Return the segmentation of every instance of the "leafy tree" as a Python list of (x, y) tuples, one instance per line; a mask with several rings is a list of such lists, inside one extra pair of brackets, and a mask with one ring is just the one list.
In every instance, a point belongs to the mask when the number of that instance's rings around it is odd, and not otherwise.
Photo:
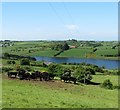
[(52, 63), (48, 66), (48, 72), (51, 74), (56, 74), (58, 77), (62, 72), (63, 74), (63, 69), (60, 65)]
[(69, 48), (69, 46), (66, 41), (63, 46), (63, 50), (68, 50)]
[(6, 52), (7, 53), (5, 53), (2, 55), (6, 58), (10, 58), (10, 54)]
[(7, 64), (15, 64), (17, 62), (13, 61), (7, 61)]
[(12, 61), (12, 64), (16, 64), (16, 62), (14, 61)]
[(11, 61), (7, 61), (7, 64), (11, 64)]
[(10, 67), (9, 67), (2, 67), (2, 72), (8, 72), (9, 71), (14, 69)]
[(92, 79), (92, 75), (91, 77), (92, 73), (91, 69), (88, 69), (81, 66), (80, 66), (75, 70), (74, 74), (74, 78), (75, 76), (79, 82), (83, 82), (84, 84), (88, 82), (86, 81), (90, 81)]
[(30, 60), (28, 59), (22, 59), (20, 62), (21, 65), (30, 65)]
[(56, 51), (62, 50), (63, 46), (63, 45), (59, 43), (60, 44), (56, 44), (51, 47), (52, 50), (58, 50)]

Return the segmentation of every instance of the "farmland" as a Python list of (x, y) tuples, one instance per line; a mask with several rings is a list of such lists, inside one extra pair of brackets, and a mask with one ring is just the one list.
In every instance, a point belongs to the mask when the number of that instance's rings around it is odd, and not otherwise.
[[(42, 61), (34, 61), (30, 60), (30, 65), (21, 65), (21, 59), (16, 59), (2, 58), (1, 57), (0, 62), (2, 62), (1, 66), (2, 72), (1, 71), (2, 77), (2, 107), (5, 108), (118, 108), (118, 93), (119, 87), (118, 80), (117, 69), (111, 70), (107, 70), (106, 68), (102, 68), (96, 67), (101, 70), (96, 72), (95, 67), (95, 66), (87, 64), (82, 65), (82, 67), (89, 67), (95, 70), (95, 74), (96, 75), (92, 75), (92, 82), (98, 83), (102, 84), (105, 80), (109, 79), (112, 83), (114, 88), (113, 89), (109, 89), (103, 88), (99, 85), (85, 84), (78, 81), (77, 82), (76, 84), (70, 83), (66, 83), (60, 80), (59, 74), (61, 74), (59, 71), (53, 80), (47, 81), (36, 81), (31, 79), (30, 81), (26, 80), (21, 80), (18, 78), (8, 78), (7, 76), (7, 72), (10, 71), (15, 71), (18, 67), (26, 69), (30, 72), (39, 71), (48, 71), (49, 69), (49, 64), (48, 67), (44, 66)], [(78, 47), (76, 48), (72, 48), (63, 52), (59, 55), (56, 57), (68, 57), (83, 58), (87, 58), (91, 57), (97, 59), (110, 59), (117, 60), (119, 56), (115, 56), (113, 55), (118, 55), (118, 42), (94, 42), (82, 41), (75, 42), (71, 41), (66, 41), (70, 45), (75, 45)], [(30, 56), (46, 56), (53, 57), (60, 50), (54, 50), (50, 48), (56, 44), (63, 43), (63, 41), (18, 41), (14, 41), (10, 43), (14, 45), (11, 46), (3, 46), (2, 49), (2, 54), (7, 53), (15, 55)], [(75, 70), (79, 65), (73, 64), (54, 64), (58, 67), (66, 68)], [(9, 61), (15, 61), (15, 64), (9, 64)], [(103, 44), (94, 48), (95, 44)], [(107, 57), (103, 55), (111, 55), (111, 57)], [(93, 52), (93, 51), (97, 47), (97, 51)], [(114, 46), (117, 46), (114, 48), (110, 48)]]
[[(90, 42), (88, 46), (88, 41), (80, 41), (76, 42), (72, 41), (67, 41), (69, 45), (75, 45), (78, 47), (76, 48), (70, 49), (66, 51), (65, 51), (56, 57), (71, 57), (84, 58), (88, 58), (105, 59), (114, 59), (118, 60), (118, 43), (117, 41), (111, 42)], [(52, 50), (51, 47), (55, 45), (61, 43), (62, 45), (63, 41), (20, 41), (18, 42), (13, 42), (14, 45), (12, 46), (8, 46), (4, 47), (3, 45), (2, 50), (4, 54), (6, 52), (19, 55), (34, 56), (47, 56), (52, 57), (57, 53), (60, 51), (56, 50)], [(93, 49), (96, 48), (97, 48), (97, 51), (93, 53)], [(96, 46), (99, 44), (101, 44), (100, 46)], [(115, 46), (117, 47), (113, 48), (111, 48)], [(105, 56), (105, 55), (109, 55), (110, 56)]]
[[(118, 106), (118, 91), (117, 89), (111, 90), (107, 90), (98, 86), (94, 85), (80, 85), (66, 84), (66, 83), (55, 80), (54, 82), (50, 82), (30, 81), (21, 81), (17, 79), (9, 79), (5, 77), (7, 76), (3, 76), (3, 95), (2, 93), (3, 99), (3, 109), (4, 107), (7, 108), (117, 108)], [(113, 82), (115, 86), (116, 84), (117, 86), (117, 81), (118, 77), (116, 76), (115, 75), (114, 80), (113, 80), (113, 76), (109, 76), (109, 77)], [(102, 82), (108, 77), (99, 76), (101, 77), (97, 78), (97, 82)]]

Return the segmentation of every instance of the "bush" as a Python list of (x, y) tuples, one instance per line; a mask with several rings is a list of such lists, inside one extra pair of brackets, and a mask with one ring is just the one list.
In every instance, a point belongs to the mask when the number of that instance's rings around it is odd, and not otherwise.
[(101, 85), (101, 87), (108, 89), (113, 89), (113, 85), (111, 81), (108, 79), (104, 81)]
[(17, 62), (13, 61), (7, 61), (7, 64), (15, 64)]
[(22, 59), (20, 62), (21, 65), (30, 65), (30, 60), (28, 59)]
[(3, 54), (4, 58), (10, 58), (10, 54), (9, 53), (5, 53)]
[(63, 70), (62, 66), (61, 66), (57, 64), (51, 63), (48, 67), (48, 72), (51, 74), (56, 74), (54, 75), (59, 76), (62, 72), (63, 74)]
[[(79, 66), (75, 71), (73, 75), (73, 76), (77, 78), (77, 81), (87, 83), (89, 81), (92, 79), (92, 75), (93, 73), (91, 71), (92, 69), (85, 68), (81, 66)], [(87, 81), (87, 82), (86, 82), (86, 81)]]
[(27, 66), (23, 68), (28, 71), (32, 71), (32, 68)]
[(11, 61), (7, 61), (7, 64), (11, 64), (12, 62)]
[(14, 69), (10, 67), (9, 67), (2, 67), (2, 72), (8, 72), (9, 71)]
[(95, 70), (93, 68), (87, 67), (86, 70), (87, 71), (91, 72), (90, 73), (90, 74), (95, 75)]

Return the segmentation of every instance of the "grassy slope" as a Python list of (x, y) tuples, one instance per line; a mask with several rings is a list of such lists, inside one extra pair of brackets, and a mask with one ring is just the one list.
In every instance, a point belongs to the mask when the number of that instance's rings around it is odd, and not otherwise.
[[(55, 54), (59, 51), (51, 50), (50, 48), (52, 44), (52, 42), (16, 42), (14, 46), (8, 47), (3, 47), (2, 50), (3, 48), (3, 53), (6, 52), (14, 54), (22, 55), (33, 56), (48, 56), (50, 57), (55, 55), (53, 54)], [(91, 57), (91, 55), (89, 55), (91, 51), (92, 53), (93, 49), (92, 47), (84, 46), (83, 47), (79, 47), (75, 49), (71, 49), (69, 50), (64, 52), (57, 57), (76, 57), (85, 58), (86, 56), (87, 55)], [(101, 55), (105, 55), (109, 54), (110, 55), (114, 55), (118, 53), (118, 49), (117, 48), (115, 49), (111, 49), (111, 45), (113, 44), (110, 43), (104, 43), (104, 46), (97, 47), (98, 50), (96, 51), (92, 57), (95, 58), (106, 58), (101, 56)], [(108, 58), (111, 59), (117, 59), (117, 57), (115, 58)], [(45, 48), (41, 48), (42, 46), (46, 46)], [(29, 50), (32, 50), (30, 54), (29, 51)], [(16, 51), (11, 51), (13, 50), (18, 50)]]
[[(9, 79), (4, 76), (3, 79), (3, 108), (47, 108), (71, 108), (114, 108), (118, 107), (118, 91), (116, 90), (108, 90), (98, 87), (100, 86), (84, 85), (80, 85), (68, 84), (58, 81), (53, 82), (49, 82), (41, 81), (43, 82), (37, 81), (21, 81), (17, 79)], [(104, 78), (105, 79), (103, 75), (102, 78), (99, 74), (98, 77), (94, 79), (98, 81), (96, 82), (103, 82)], [(109, 76), (109, 79), (117, 79), (117, 76)], [(115, 85), (116, 85), (117, 80), (112, 80)]]

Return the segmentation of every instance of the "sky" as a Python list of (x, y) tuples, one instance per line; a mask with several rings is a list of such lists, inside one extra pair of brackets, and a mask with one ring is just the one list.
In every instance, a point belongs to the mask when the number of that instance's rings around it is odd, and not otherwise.
[(118, 3), (116, 2), (3, 2), (2, 5), (2, 36), (1, 40), (9, 39), (12, 40), (66, 40), (70, 39), (85, 40), (107, 41), (118, 40)]

